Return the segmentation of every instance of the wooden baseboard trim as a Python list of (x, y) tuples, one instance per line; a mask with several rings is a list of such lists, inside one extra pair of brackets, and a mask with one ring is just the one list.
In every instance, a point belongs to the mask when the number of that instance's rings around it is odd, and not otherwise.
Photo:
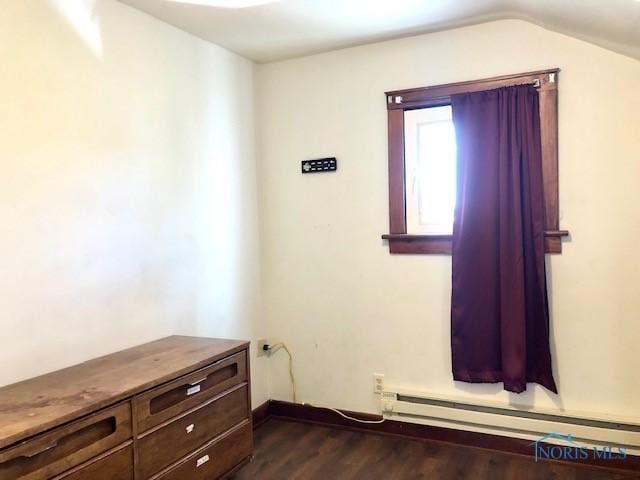
[(270, 410), (271, 400), (268, 400), (253, 410), (252, 412), (253, 428), (255, 429), (268, 420), (271, 415)]
[[(433, 441), (503, 452), (531, 457), (533, 453), (533, 448), (529, 440), (506, 437), (496, 435), (390, 420), (377, 424), (365, 424), (346, 419), (327, 409), (312, 407), (294, 403), (275, 400), (269, 400), (255, 409), (253, 413), (253, 423), (255, 428), (272, 418), (308, 423), (357, 431), (362, 431), (402, 437), (415, 440)], [(541, 460), (547, 462), (575, 465), (577, 463), (593, 467), (613, 468), (627, 471), (640, 472), (640, 457), (627, 455), (626, 459), (614, 459), (608, 460), (591, 458), (568, 461), (560, 460)], [(364, 420), (371, 420), (380, 419), (380, 416), (366, 413), (339, 410), (346, 415)]]

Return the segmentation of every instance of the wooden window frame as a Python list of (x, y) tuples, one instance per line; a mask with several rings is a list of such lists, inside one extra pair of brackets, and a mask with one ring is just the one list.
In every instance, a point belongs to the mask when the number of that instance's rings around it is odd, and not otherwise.
[(452, 235), (413, 234), (407, 231), (406, 221), (405, 163), (404, 132), (404, 112), (413, 109), (449, 105), (453, 94), (467, 93), (527, 83), (535, 84), (539, 92), (545, 223), (545, 253), (562, 253), (562, 238), (569, 235), (568, 231), (559, 229), (558, 149), (558, 109), (557, 104), (558, 92), (559, 68), (533, 72), (495, 77), (485, 79), (403, 90), (386, 92), (388, 123), (389, 201), (389, 233), (381, 236), (388, 241), (390, 253), (405, 254), (450, 254), (452, 247)]

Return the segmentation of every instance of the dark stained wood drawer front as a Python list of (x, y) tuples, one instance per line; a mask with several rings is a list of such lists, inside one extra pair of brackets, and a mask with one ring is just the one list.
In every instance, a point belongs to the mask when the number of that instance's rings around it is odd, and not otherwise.
[(170, 419), (220, 393), (247, 380), (247, 365), (246, 350), (216, 362), (211, 365), (140, 395), (135, 398), (137, 423), (139, 432), (143, 432)]
[(36, 437), (24, 443), (0, 451), (0, 480), (13, 480), (18, 479), (32, 480), (50, 478), (125, 442), (131, 438), (131, 410), (129, 402), (97, 413), (89, 417), (79, 420)]
[(243, 460), (251, 455), (252, 449), (252, 431), (248, 422), (229, 434), (209, 445), (199, 450), (168, 472), (160, 476), (157, 480), (215, 480), (234, 468)]
[(133, 471), (133, 450), (132, 446), (128, 446), (105, 456), (86, 465), (83, 465), (52, 480), (133, 480), (134, 476)]
[(155, 430), (141, 436), (137, 442), (138, 454), (138, 478), (146, 479), (202, 446), (227, 430), (248, 418), (249, 414), (247, 384), (208, 401), (203, 405), (179, 417), (173, 421)]

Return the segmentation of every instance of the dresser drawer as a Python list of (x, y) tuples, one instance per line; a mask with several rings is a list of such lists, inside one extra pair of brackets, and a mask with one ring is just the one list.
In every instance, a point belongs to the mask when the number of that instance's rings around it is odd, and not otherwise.
[(246, 352), (242, 351), (204, 368), (135, 397), (136, 415), (139, 432), (143, 432), (170, 419), (220, 393), (247, 380), (247, 363)]
[(10, 448), (0, 451), (0, 480), (14, 480), (18, 478), (26, 480), (46, 479), (52, 477), (125, 442), (131, 438), (131, 411), (129, 403), (125, 403), (53, 430)]
[(210, 400), (206, 403), (169, 423), (140, 437), (137, 443), (138, 453), (138, 478), (146, 479), (202, 446), (227, 430), (248, 418), (249, 413), (247, 393), (247, 388), (246, 384), (228, 393)]
[(133, 480), (133, 450), (132, 446), (128, 446), (97, 460), (54, 478), (53, 480)]
[(159, 480), (214, 480), (233, 469), (244, 459), (250, 456), (252, 452), (252, 433), (250, 424), (247, 422), (229, 434), (197, 451), (168, 472), (156, 479)]

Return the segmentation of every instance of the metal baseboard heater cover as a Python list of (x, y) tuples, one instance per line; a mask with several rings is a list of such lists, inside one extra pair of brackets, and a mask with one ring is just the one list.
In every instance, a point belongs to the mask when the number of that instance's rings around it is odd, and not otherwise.
[(640, 450), (640, 418), (616, 417), (607, 415), (578, 412), (565, 412), (541, 409), (526, 409), (508, 405), (502, 405), (480, 402), (474, 400), (449, 398), (425, 392), (386, 387), (380, 398), (382, 412), (388, 417), (423, 419), (429, 419), (451, 423), (454, 428), (462, 428), (469, 425), (491, 430), (498, 434), (507, 435), (518, 433), (526, 435), (540, 436), (549, 433), (571, 433), (574, 439), (596, 444), (611, 444), (628, 446)]

